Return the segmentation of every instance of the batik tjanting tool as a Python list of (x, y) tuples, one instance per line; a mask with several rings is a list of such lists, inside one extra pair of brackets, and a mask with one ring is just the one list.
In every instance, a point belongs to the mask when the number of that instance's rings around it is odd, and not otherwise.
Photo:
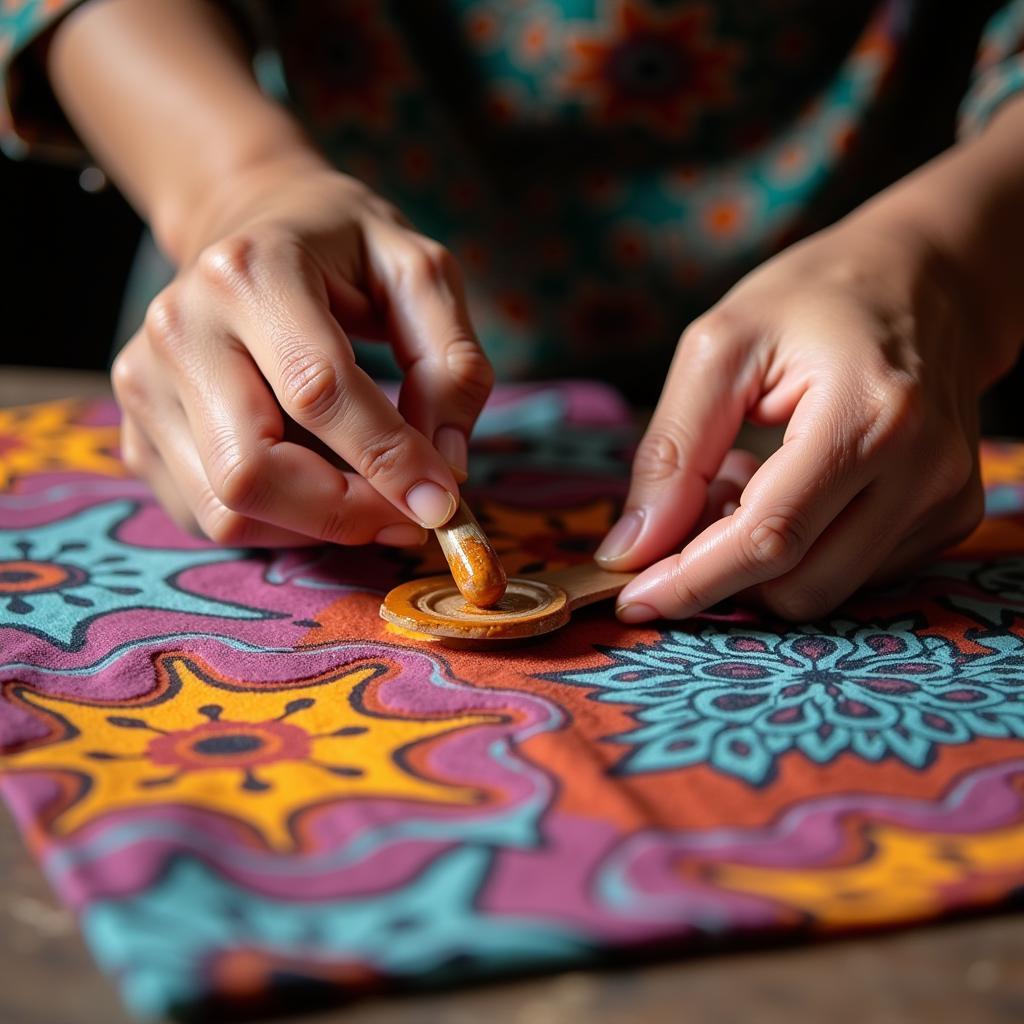
[(439, 638), (464, 641), (521, 639), (548, 633), (567, 623), (573, 610), (616, 595), (636, 574), (608, 572), (591, 562), (562, 569), (509, 578), (505, 594), (491, 608), (479, 608), (466, 601), (449, 576), (437, 576), (416, 580), (400, 585), (388, 594), (380, 610), (381, 617), (402, 629)]
[(484, 610), (493, 606), (502, 598), (506, 590), (507, 576), (500, 559), (464, 500), (460, 499), (458, 507), (446, 524), (439, 528), (435, 532), (459, 592), (472, 605)]

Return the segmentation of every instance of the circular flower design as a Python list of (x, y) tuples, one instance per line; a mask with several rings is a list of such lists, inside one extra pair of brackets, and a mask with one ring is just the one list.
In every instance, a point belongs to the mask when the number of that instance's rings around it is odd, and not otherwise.
[(594, 700), (635, 705), (637, 728), (608, 738), (629, 748), (617, 770), (627, 773), (662, 771), (703, 763), (759, 786), (771, 780), (782, 755), (796, 751), (820, 765), (846, 752), (873, 762), (892, 757), (920, 770), (929, 764), (939, 746), (966, 743), (980, 735), (1006, 738), (1024, 736), (1024, 640), (1011, 636), (1000, 638), (992, 654), (967, 659), (943, 638), (917, 636), (907, 623), (888, 632), (836, 622), (833, 633), (806, 631), (784, 634), (710, 629), (694, 634), (668, 630), (657, 643), (605, 650), (606, 666), (551, 676), (559, 682), (595, 687)]
[(213, 717), (211, 721), (193, 728), (157, 736), (149, 745), (147, 753), (151, 762), (177, 768), (182, 771), (233, 768), (248, 773), (254, 768), (282, 761), (302, 759), (310, 755), (310, 737), (301, 729), (282, 720), (257, 723), (222, 722), (215, 719), (222, 712), (219, 704), (200, 708), (200, 713)]
[(571, 46), (576, 61), (567, 78), (566, 89), (592, 107), (601, 121), (643, 126), (655, 133), (678, 140), (686, 135), (699, 112), (731, 102), (734, 92), (732, 84), (739, 58), (737, 46), (715, 39), (710, 30), (711, 13), (707, 6), (689, 4), (677, 9), (660, 10), (641, 0), (619, 0), (610, 26), (599, 30), (591, 29), (577, 31)]
[(24, 559), (0, 562), (0, 593), (5, 595), (50, 592), (78, 586), (87, 581), (88, 575), (79, 567), (52, 562), (40, 562)]

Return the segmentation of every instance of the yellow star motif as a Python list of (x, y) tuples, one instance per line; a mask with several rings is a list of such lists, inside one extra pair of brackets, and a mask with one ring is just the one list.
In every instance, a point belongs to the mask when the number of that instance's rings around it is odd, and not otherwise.
[(48, 471), (74, 470), (112, 476), (125, 476), (123, 465), (114, 455), (118, 442), (118, 428), (114, 426), (95, 426), (76, 423), (74, 419), (81, 410), (81, 404), (71, 401), (65, 401), (0, 410), (0, 490), (7, 490), (17, 477)]
[(411, 748), (452, 731), (501, 720), (493, 715), (469, 714), (417, 719), (390, 716), (386, 709), (366, 710), (373, 681), (391, 670), (386, 663), (361, 661), (312, 679), (276, 688), (245, 689), (191, 658), (169, 653), (158, 659), (158, 692), (136, 703), (95, 702), (52, 696), (24, 687), (14, 687), (14, 698), (46, 714), (57, 737), (9, 754), (0, 766), (9, 770), (71, 773), (81, 781), (76, 794), (51, 811), (51, 828), (59, 835), (68, 835), (106, 813), (155, 806), (180, 805), (213, 811), (247, 823), (276, 851), (293, 851), (297, 843), (291, 827), (300, 810), (349, 798), (378, 797), (453, 804), (473, 803), (480, 798), (479, 790), (429, 779), (417, 773)]

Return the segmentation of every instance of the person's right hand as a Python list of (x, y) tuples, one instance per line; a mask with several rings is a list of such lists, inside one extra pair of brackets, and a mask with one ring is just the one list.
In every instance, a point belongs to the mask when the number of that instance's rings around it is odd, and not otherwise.
[[(351, 178), (312, 160), (258, 168), (223, 191), (214, 210), (198, 219), (190, 249), (195, 254), (150, 306), (144, 325), (114, 362), (113, 383), (123, 414), (122, 449), (127, 466), (147, 481), (176, 521), (224, 544), (268, 546), (317, 542), (411, 544), (426, 540), (425, 529), (442, 525), (453, 512), (465, 470), (467, 438), (492, 385), (492, 370), (473, 333), (457, 266), (445, 248), (414, 231), (394, 207)], [(397, 410), (354, 360), (349, 334), (388, 341), (405, 373)]]

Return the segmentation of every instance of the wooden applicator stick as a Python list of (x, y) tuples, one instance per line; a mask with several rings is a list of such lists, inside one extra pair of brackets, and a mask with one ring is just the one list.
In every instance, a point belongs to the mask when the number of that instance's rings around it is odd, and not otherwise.
[(489, 608), (496, 604), (506, 592), (507, 578), (503, 565), (477, 521), (461, 498), (458, 507), (447, 523), (435, 531), (439, 542), (459, 591), (468, 602), (482, 608)]

